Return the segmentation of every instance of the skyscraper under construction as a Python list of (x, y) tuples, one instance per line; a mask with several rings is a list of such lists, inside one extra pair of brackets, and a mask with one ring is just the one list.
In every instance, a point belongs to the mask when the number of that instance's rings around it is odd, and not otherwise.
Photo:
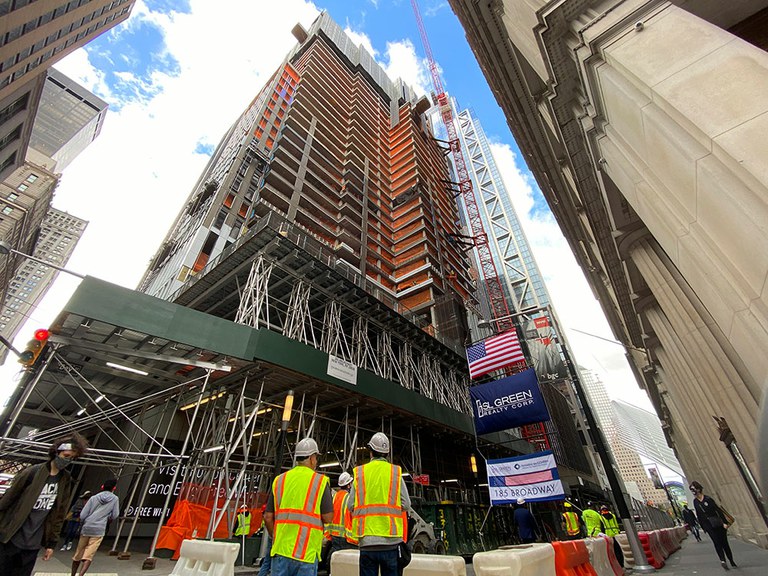
[[(444, 156), (422, 115), (431, 105), (425, 97), (418, 98), (401, 80), (392, 81), (364, 49), (355, 46), (327, 14), (321, 15), (308, 32), (298, 25), (293, 31), (299, 43), (222, 140), (141, 283), (141, 291), (173, 300), (189, 279), (215, 263), (220, 253), (267, 217), (293, 226), (333, 256), (334, 265), (357, 277), (384, 302), (457, 351), (466, 339), (464, 303), (473, 302), (468, 260), (450, 239), (458, 229), (457, 208), (445, 185), (447, 174)], [(234, 310), (220, 311), (222, 316), (233, 315)]]

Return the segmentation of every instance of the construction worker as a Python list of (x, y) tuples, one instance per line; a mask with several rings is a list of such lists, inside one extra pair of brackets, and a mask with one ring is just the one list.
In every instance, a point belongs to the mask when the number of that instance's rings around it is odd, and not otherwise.
[(244, 503), (240, 508), (236, 518), (236, 526), (234, 532), (235, 537), (245, 536), (246, 537), (250, 535), (251, 515), (248, 508)]
[(352, 519), (352, 533), (357, 538), (360, 551), (359, 576), (398, 576), (399, 545), (404, 542), (404, 531), (403, 510), (411, 510), (411, 501), (401, 474), (401, 468), (388, 462), (387, 457), (390, 451), (390, 441), (384, 433), (376, 432), (367, 445), (370, 451), (370, 462), (355, 468), (353, 474), (354, 479), (348, 503)]
[(616, 516), (612, 513), (610, 511), (606, 505), (602, 505), (600, 508), (600, 514), (601, 514), (604, 527), (605, 535), (613, 537), (620, 533), (619, 525)]
[(351, 522), (351, 516), (348, 509), (347, 500), (351, 486), (354, 478), (347, 472), (342, 472), (338, 480), (338, 488), (333, 497), (333, 503), (334, 513), (332, 522), (327, 527), (331, 542), (328, 562), (330, 567), (330, 558), (335, 551), (353, 547), (347, 542), (346, 535), (346, 518), (349, 517)]
[(585, 525), (587, 537), (595, 537), (605, 532), (602, 517), (597, 510), (597, 504), (592, 502), (588, 502), (587, 506), (582, 513), (582, 519)]
[(572, 540), (580, 538), (581, 529), (578, 514), (573, 511), (573, 507), (570, 502), (564, 502), (564, 510), (561, 515), (562, 519), (562, 527), (567, 536), (567, 539)]
[(318, 444), (311, 438), (304, 438), (297, 443), (295, 448), (296, 466), (274, 479), (265, 511), (265, 526), (272, 539), (271, 554), (271, 573), (275, 576), (316, 576), (323, 540), (323, 525), (333, 521), (333, 504), (328, 477), (316, 472), (319, 453)]
[(620, 565), (624, 568), (624, 555), (621, 546), (615, 537), (621, 530), (616, 516), (612, 513), (605, 504), (600, 507), (600, 513), (602, 518), (605, 534), (613, 539), (613, 545), (614, 553)]

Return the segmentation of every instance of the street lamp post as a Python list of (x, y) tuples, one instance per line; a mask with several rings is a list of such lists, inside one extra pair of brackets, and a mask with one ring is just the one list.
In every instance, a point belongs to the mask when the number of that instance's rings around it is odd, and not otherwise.
[(13, 248), (5, 241), (0, 241), (0, 254), (4, 255), (13, 254), (19, 255), (36, 262), (79, 278), (84, 280), (85, 276), (62, 267), (17, 250)]

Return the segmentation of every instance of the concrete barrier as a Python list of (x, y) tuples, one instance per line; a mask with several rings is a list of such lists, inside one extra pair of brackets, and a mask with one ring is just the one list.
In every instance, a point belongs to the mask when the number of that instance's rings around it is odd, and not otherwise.
[(234, 564), (240, 549), (240, 544), (224, 542), (213, 542), (202, 540), (184, 540), (181, 546), (179, 558), (172, 572), (172, 576), (234, 576)]
[(555, 555), (553, 547), (548, 544), (527, 544), (516, 546), (506, 546), (496, 550), (476, 553), (473, 557), (473, 568), (476, 576), (555, 576)]
[(633, 552), (628, 540), (626, 533), (621, 533), (615, 536), (615, 537), (621, 547), (622, 551), (624, 555), (624, 563), (625, 569), (629, 569), (634, 568), (635, 564), (635, 560)]
[[(466, 564), (463, 558), (459, 556), (453, 556), (422, 554), (413, 554), (411, 562), (404, 570), (403, 576), (466, 576)], [(341, 550), (334, 552), (331, 558), (331, 575), (336, 576), (359, 576), (359, 550)]]

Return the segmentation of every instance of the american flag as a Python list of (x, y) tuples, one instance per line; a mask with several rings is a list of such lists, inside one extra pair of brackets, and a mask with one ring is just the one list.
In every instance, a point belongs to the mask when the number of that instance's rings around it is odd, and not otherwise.
[(499, 335), (487, 339), (468, 348), (466, 352), (469, 366), (470, 377), (473, 379), (513, 364), (526, 362), (514, 328)]

